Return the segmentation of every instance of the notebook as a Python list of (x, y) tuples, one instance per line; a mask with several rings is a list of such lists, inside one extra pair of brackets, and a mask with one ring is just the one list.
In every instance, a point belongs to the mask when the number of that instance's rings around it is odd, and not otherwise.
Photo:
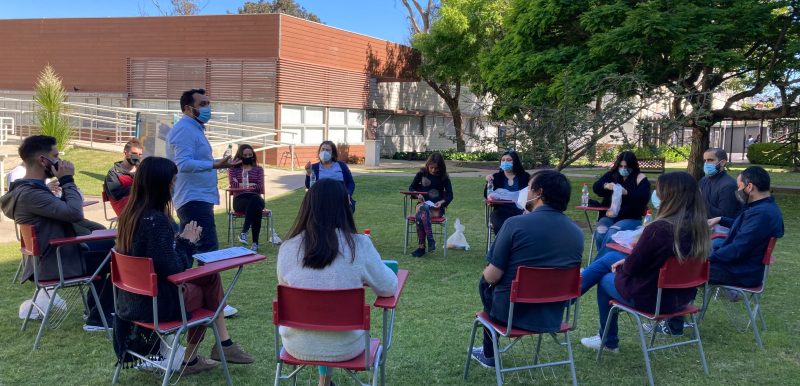
[(219, 261), (248, 255), (252, 255), (254, 252), (248, 248), (242, 247), (234, 247), (205, 253), (196, 254), (192, 257), (204, 263), (210, 263)]

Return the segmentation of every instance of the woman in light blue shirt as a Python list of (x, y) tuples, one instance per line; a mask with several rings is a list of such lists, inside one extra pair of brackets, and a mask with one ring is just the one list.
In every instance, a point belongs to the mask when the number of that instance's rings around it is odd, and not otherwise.
[(352, 198), (355, 188), (355, 184), (351, 173), (345, 162), (338, 161), (338, 152), (335, 144), (331, 141), (323, 141), (319, 147), (318, 154), (320, 162), (312, 164), (309, 161), (305, 166), (306, 174), (305, 184), (306, 188), (310, 188), (311, 184), (310, 177), (313, 172), (317, 180), (328, 178), (334, 179), (341, 182), (347, 190), (350, 201), (351, 210), (355, 212), (355, 202)]

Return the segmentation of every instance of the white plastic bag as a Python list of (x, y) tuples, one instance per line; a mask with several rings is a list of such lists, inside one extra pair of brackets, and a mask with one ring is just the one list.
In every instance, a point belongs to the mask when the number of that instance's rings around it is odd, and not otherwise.
[[(165, 336), (163, 340), (160, 340), (160, 349), (159, 353), (164, 359), (160, 361), (154, 361), (159, 365), (165, 367), (168, 363), (168, 359), (170, 354), (171, 346), (175, 338), (174, 333), (169, 335)], [(179, 371), (185, 354), (186, 348), (185, 346), (179, 344), (176, 348), (176, 352), (175, 359), (173, 360), (172, 371)], [(136, 366), (136, 368), (142, 371), (146, 371), (150, 372), (160, 370), (148, 362), (143, 362)]]
[(498, 200), (504, 200), (516, 202), (520, 192), (512, 192), (506, 189), (496, 189), (492, 194), (488, 195), (487, 199)]
[(471, 250), (466, 240), (464, 233), (465, 227), (461, 224), (459, 219), (456, 219), (455, 226), (455, 233), (448, 238), (446, 245), (446, 249), (450, 249)]
[(642, 233), (644, 229), (644, 227), (635, 230), (625, 231), (620, 231), (612, 235), (612, 240), (617, 243), (623, 246), (628, 248), (632, 248), (638, 240)]
[(607, 212), (607, 216), (610, 218), (614, 218), (618, 216), (621, 205), (622, 195), (622, 190), (623, 190), (622, 186), (618, 184), (614, 184), (613, 189), (612, 200), (610, 208)]
[(282, 242), (282, 241), (274, 230), (272, 231), (271, 242), (276, 245), (280, 245)]
[(712, 232), (716, 233), (727, 234), (725, 235), (729, 234), (730, 230), (729, 228), (717, 224), (712, 227)]
[[(51, 295), (51, 291), (45, 292), (47, 290), (43, 290), (38, 293), (35, 304), (43, 310), (46, 310)], [(19, 318), (24, 320), (26, 316), (32, 300), (29, 299), (24, 301), (19, 308)], [(56, 294), (53, 306), (66, 310), (66, 302)], [(40, 319), (44, 317), (38, 310), (36, 306), (34, 306), (30, 315), (30, 319)]]

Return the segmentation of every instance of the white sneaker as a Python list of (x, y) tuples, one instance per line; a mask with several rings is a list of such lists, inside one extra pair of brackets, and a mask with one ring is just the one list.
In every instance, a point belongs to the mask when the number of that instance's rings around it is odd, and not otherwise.
[[(581, 343), (586, 347), (596, 350), (599, 350), (602, 340), (599, 334), (595, 336), (581, 339)], [(616, 354), (619, 353), (619, 348), (612, 349), (608, 347), (604, 347), (605, 351)]]
[(240, 243), (245, 244), (245, 245), (248, 243), (247, 238), (247, 233), (240, 233), (239, 238)]
[(250, 250), (254, 252), (258, 252), (258, 244), (254, 243), (253, 243), (250, 249)]
[(224, 317), (229, 317), (237, 313), (238, 311), (237, 309), (229, 305), (226, 305), (223, 311)]

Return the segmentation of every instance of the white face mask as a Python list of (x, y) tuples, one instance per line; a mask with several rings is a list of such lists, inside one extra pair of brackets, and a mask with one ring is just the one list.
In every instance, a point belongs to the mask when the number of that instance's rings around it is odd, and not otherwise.
[(526, 210), (526, 206), (528, 202), (533, 201), (533, 199), (529, 200), (527, 199), (528, 195), (529, 189), (530, 188), (526, 187), (519, 191), (519, 195), (516, 204), (520, 209), (525, 210)]
[(331, 160), (332, 156), (330, 152), (326, 151), (323, 151), (319, 153), (319, 159), (323, 162), (327, 162)]

